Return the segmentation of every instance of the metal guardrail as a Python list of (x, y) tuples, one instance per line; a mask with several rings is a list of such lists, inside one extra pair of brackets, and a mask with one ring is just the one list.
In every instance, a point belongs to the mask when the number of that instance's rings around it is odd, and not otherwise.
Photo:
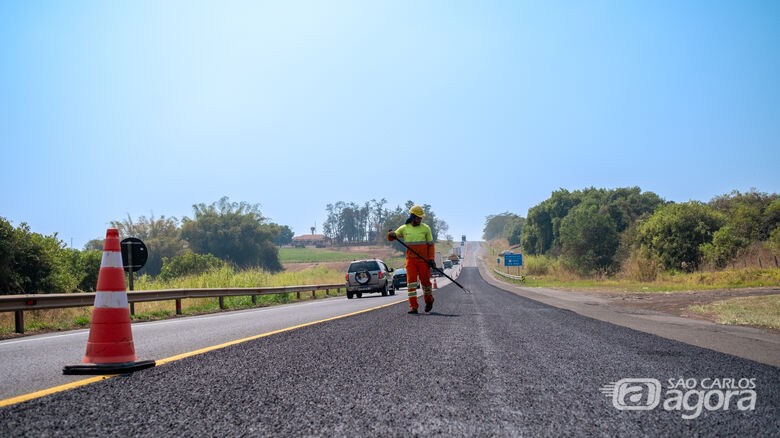
[(493, 271), (498, 274), (505, 277), (523, 282), (525, 281), (525, 275), (517, 276), (502, 272), (495, 268), (493, 268)]
[[(225, 309), (223, 297), (236, 296), (252, 296), (252, 302), (256, 304), (256, 297), (260, 295), (268, 295), (292, 293), (296, 293), (299, 299), (301, 292), (312, 292), (312, 298), (316, 298), (316, 291), (324, 289), (327, 295), (331, 289), (336, 289), (339, 293), (341, 288), (345, 287), (344, 283), (332, 284), (303, 285), (291, 286), (255, 288), (217, 288), (128, 291), (127, 295), (130, 306), (131, 314), (134, 314), (134, 303), (140, 302), (176, 300), (176, 314), (181, 314), (181, 300), (189, 298), (209, 298), (218, 297), (220, 309)], [(15, 312), (15, 332), (24, 333), (24, 311), (73, 307), (93, 306), (96, 293), (46, 294), (0, 295), (0, 312)]]

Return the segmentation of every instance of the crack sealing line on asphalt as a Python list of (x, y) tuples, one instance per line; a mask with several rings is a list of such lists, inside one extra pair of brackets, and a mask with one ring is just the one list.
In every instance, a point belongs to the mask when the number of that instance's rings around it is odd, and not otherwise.
[[(378, 306), (349, 313), (319, 320), (268, 332), (232, 341), (188, 352), (155, 361), (155, 367), (168, 363), (211, 351), (272, 335), (289, 331), (325, 322), (343, 318), (368, 312), (397, 304), (406, 302), (406, 299), (401, 300)], [(117, 375), (106, 375), (93, 377), (46, 389), (10, 398), (2, 400), (0, 400), (0, 407), (4, 407), (79, 387), (116, 376)]]

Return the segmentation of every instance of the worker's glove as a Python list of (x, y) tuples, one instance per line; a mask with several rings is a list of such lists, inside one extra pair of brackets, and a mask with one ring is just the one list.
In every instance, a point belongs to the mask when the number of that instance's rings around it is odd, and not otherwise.
[(389, 231), (388, 234), (388, 238), (389, 236), (390, 240), (396, 240), (397, 238), (397, 236), (395, 232), (393, 231)]
[(427, 260), (428, 266), (431, 268), (436, 268), (436, 264), (434, 260)]

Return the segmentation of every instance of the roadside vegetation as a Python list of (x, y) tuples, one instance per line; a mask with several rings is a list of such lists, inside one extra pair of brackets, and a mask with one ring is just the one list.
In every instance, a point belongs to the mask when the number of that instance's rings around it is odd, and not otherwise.
[[(343, 272), (329, 269), (323, 266), (297, 272), (272, 272), (260, 269), (237, 270), (227, 265), (223, 265), (201, 273), (169, 278), (153, 277), (146, 275), (139, 276), (134, 282), (135, 290), (147, 290), (191, 288), (240, 287), (267, 287), (310, 284), (335, 284), (344, 282)], [(30, 332), (45, 330), (62, 330), (86, 327), (90, 324), (92, 307), (76, 308), (42, 310), (25, 312), (25, 331)], [(250, 296), (225, 297), (224, 301), (227, 308), (232, 310), (255, 307), (262, 307), (299, 301), (295, 293), (290, 294), (258, 296), (253, 304)], [(135, 313), (132, 320), (155, 320), (175, 316), (175, 301), (155, 301), (135, 304)], [(220, 311), (218, 298), (182, 299), (182, 314), (188, 315)], [(14, 325), (13, 313), (5, 312), (0, 314), (0, 335), (12, 334)], [(311, 293), (301, 293), (301, 301), (312, 299)], [(329, 291), (329, 297), (344, 293), (343, 289), (339, 293), (335, 290)], [(317, 297), (325, 297), (325, 292), (318, 292)]]
[(690, 306), (688, 309), (700, 314), (714, 316), (717, 322), (723, 324), (749, 325), (760, 326), (780, 330), (780, 295), (770, 295), (766, 296), (760, 296), (737, 298), (715, 302), (707, 305), (699, 306)]
[(526, 284), (536, 286), (642, 291), (657, 291), (772, 286), (780, 285), (780, 195), (751, 191), (744, 194), (736, 191), (713, 198), (709, 203), (693, 201), (678, 204), (665, 201), (656, 194), (633, 188), (607, 189), (590, 188), (572, 192), (563, 189), (553, 192), (550, 198), (529, 209), (527, 219), (510, 213), (487, 216), (483, 237), (489, 241), (488, 267), (497, 268), (496, 258), (504, 249), (524, 254), (523, 268), (499, 267), (504, 272), (526, 275)]

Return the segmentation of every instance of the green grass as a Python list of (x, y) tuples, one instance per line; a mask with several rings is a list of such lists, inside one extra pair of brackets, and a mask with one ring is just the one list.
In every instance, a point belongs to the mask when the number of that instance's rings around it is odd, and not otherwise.
[(714, 314), (717, 322), (723, 324), (760, 326), (780, 330), (780, 295), (769, 295), (767, 296), (760, 296), (736, 298), (715, 302), (707, 305), (695, 306), (690, 306), (688, 309), (701, 314)]
[(353, 261), (351, 260), (370, 258), (371, 256), (367, 254), (352, 253), (335, 251), (322, 249), (306, 248), (279, 248), (279, 259), (281, 263), (303, 263), (326, 262)]

